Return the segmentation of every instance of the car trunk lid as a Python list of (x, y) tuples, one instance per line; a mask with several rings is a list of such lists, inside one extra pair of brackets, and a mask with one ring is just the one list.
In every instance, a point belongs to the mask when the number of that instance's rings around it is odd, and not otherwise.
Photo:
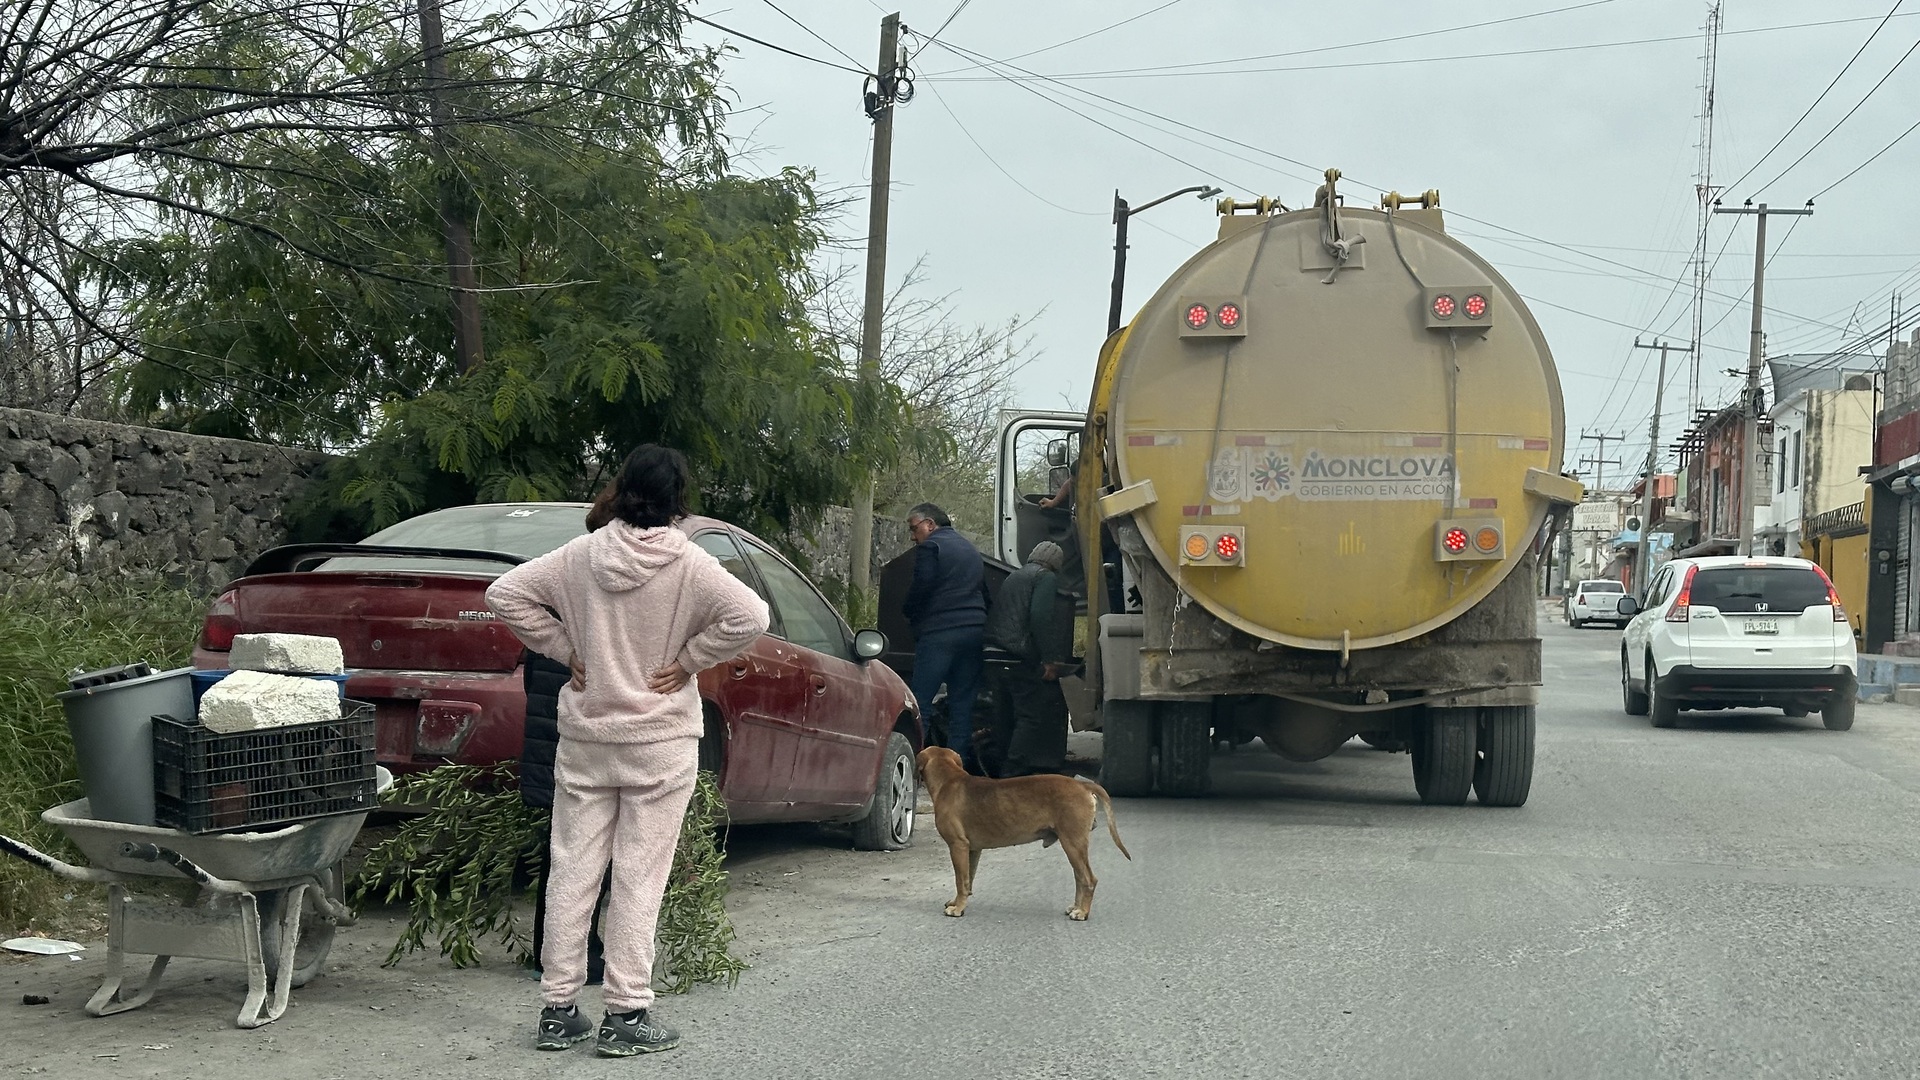
[(321, 571), (268, 574), (240, 579), (221, 597), (221, 626), (209, 625), (205, 646), (215, 648), (236, 633), (266, 632), (321, 635), (339, 639), (347, 667), (439, 671), (513, 671), (519, 662), (523, 646), (486, 605), (485, 591), (493, 579), (489, 576), (392, 572)]
[(1826, 580), (1812, 568), (1756, 563), (1746, 565), (1702, 568), (1692, 581), (1688, 644), (1691, 664), (1706, 668), (1824, 669), (1840, 662), (1839, 646), (1842, 635), (1850, 648), (1852, 636), (1847, 622), (1837, 620)]

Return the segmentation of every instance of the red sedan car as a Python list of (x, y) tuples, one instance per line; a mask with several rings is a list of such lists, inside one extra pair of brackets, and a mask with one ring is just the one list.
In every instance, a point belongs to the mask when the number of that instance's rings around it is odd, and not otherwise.
[[(212, 605), (192, 660), (196, 668), (223, 669), (235, 634), (264, 632), (324, 635), (340, 639), (349, 671), (347, 694), (375, 706), (379, 761), (399, 774), (451, 762), (484, 766), (519, 758), (527, 704), (522, 676), (527, 651), (484, 602), (485, 588), (506, 568), (553, 550), (585, 532), (585, 503), (505, 503), (457, 507), (419, 515), (354, 544), (290, 545), (262, 554)], [(877, 659), (888, 650), (879, 630), (852, 631), (810, 581), (757, 537), (721, 521), (694, 517), (678, 526), (769, 603), (771, 628), (745, 655), (697, 677), (708, 716), (702, 763), (715, 770), (733, 822), (852, 821), (857, 845), (878, 850), (910, 843), (916, 794), (913, 757), (923, 741), (918, 709), (901, 677)]]

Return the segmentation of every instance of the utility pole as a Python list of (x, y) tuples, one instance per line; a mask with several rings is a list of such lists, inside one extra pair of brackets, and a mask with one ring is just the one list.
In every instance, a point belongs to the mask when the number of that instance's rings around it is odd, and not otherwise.
[[(873, 156), (871, 174), (863, 320), (860, 348), (859, 377), (864, 381), (879, 378), (885, 295), (885, 273), (893, 132), (895, 76), (898, 62), (900, 19), (898, 12), (886, 15), (881, 21), (878, 61), (874, 83), (866, 98), (866, 109), (873, 126)], [(856, 490), (852, 511), (849, 583), (852, 591), (863, 594), (871, 588), (872, 533), (874, 501), (874, 479), (870, 474)]]
[(455, 347), (459, 369), (464, 375), (480, 367), (484, 357), (481, 317), (478, 301), (478, 280), (474, 265), (471, 227), (467, 219), (463, 183), (456, 173), (445, 143), (452, 118), (442, 90), (447, 79), (445, 48), (439, 0), (417, 0), (427, 82), (433, 146), (441, 174), (439, 198), (443, 237), (447, 256), (453, 308)]
[(1659, 373), (1656, 383), (1656, 398), (1650, 425), (1639, 533), (1634, 567), (1633, 590), (1644, 599), (1646, 583), (1649, 579), (1651, 517), (1654, 499), (1655, 471), (1657, 466), (1661, 419), (1669, 350), (1692, 354), (1692, 347), (1676, 347), (1666, 342), (1642, 343), (1636, 337), (1634, 349), (1656, 349), (1660, 351)]
[(1604, 492), (1604, 466), (1608, 464), (1620, 465), (1619, 459), (1604, 459), (1606, 443), (1611, 442), (1624, 442), (1624, 436), (1605, 434), (1583, 433), (1583, 440), (1593, 440), (1599, 444), (1598, 455), (1582, 459), (1581, 464), (1592, 464), (1596, 466), (1595, 482), (1592, 490), (1597, 494)]
[(1752, 289), (1752, 311), (1746, 393), (1743, 410), (1744, 416), (1742, 457), (1743, 481), (1741, 547), (1746, 555), (1754, 555), (1756, 502), (1761, 480), (1759, 466), (1761, 450), (1758, 444), (1758, 421), (1763, 398), (1761, 379), (1761, 370), (1764, 342), (1762, 325), (1764, 272), (1766, 261), (1766, 224), (1769, 214), (1804, 216), (1814, 213), (1810, 202), (1800, 209), (1772, 209), (1765, 203), (1734, 208), (1714, 207), (1714, 213), (1757, 215), (1754, 281)]

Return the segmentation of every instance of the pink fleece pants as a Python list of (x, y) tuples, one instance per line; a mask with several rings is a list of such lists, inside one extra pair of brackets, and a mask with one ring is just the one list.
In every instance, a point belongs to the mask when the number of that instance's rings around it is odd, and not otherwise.
[(612, 864), (612, 888), (603, 928), (605, 946), (604, 1005), (609, 1013), (648, 1008), (654, 999), (651, 983), (657, 921), (682, 824), (698, 773), (698, 738), (641, 744), (586, 743), (562, 738), (557, 748), (550, 866), (547, 873), (542, 993), (545, 1004), (563, 1006), (574, 1002), (586, 978), (588, 938), (607, 865)]

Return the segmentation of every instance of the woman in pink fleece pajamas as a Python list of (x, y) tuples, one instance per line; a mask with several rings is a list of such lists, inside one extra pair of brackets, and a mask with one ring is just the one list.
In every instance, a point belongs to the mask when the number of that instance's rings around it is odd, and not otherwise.
[(536, 1046), (560, 1050), (590, 1038), (594, 1028), (574, 1002), (586, 976), (587, 940), (606, 867), (612, 863), (613, 886), (605, 923), (604, 1019), (599, 1029), (597, 1052), (616, 1057), (673, 1048), (678, 1034), (649, 1018), (656, 923), (684, 814), (696, 779), (703, 713), (694, 675), (743, 653), (769, 626), (767, 604), (672, 525), (686, 515), (687, 464), (678, 451), (646, 444), (627, 457), (616, 480), (609, 524), (502, 575), (487, 591), (488, 605), (527, 647), (548, 656), (568, 659), (575, 678), (559, 695), (551, 858), (547, 874), (541, 1018)]

